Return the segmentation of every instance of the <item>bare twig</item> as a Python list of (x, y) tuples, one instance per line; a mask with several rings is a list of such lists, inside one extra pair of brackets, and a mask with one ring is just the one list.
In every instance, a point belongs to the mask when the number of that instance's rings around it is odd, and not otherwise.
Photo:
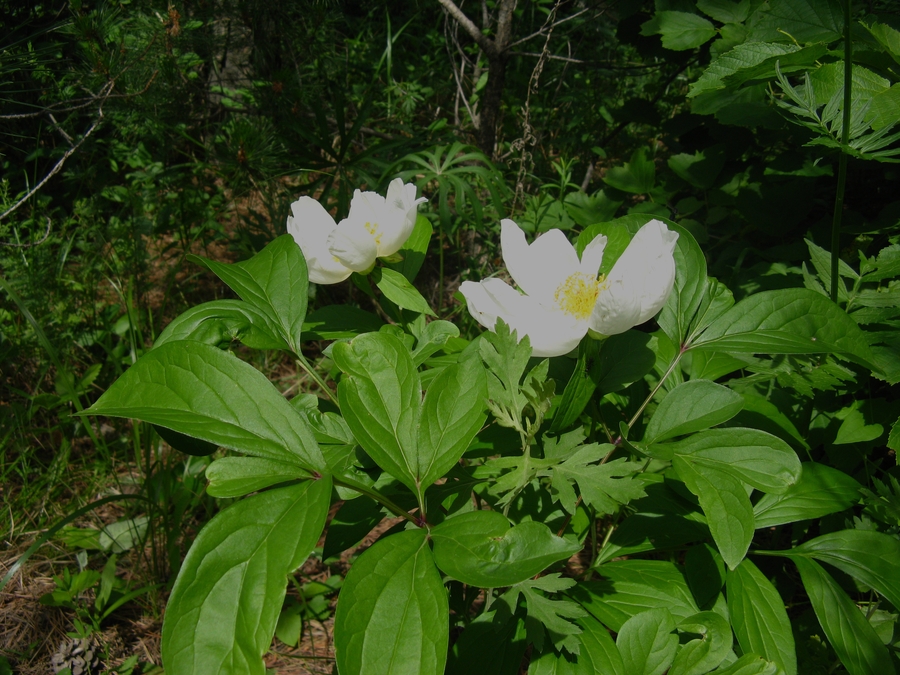
[[(575, 18), (591, 10), (589, 8), (585, 8), (556, 22), (549, 26), (545, 23), (539, 30), (532, 34), (509, 44), (508, 47), (512, 47), (527, 41), (531, 39), (542, 35), (546, 35), (545, 31), (551, 32), (555, 27)], [(539, 54), (533, 54), (536, 56)]]
[(51, 231), (51, 219), (45, 216), (47, 221), (46, 231), (40, 241), (29, 243), (12, 243), (0, 242), (0, 246), (19, 248), (30, 248), (35, 247), (45, 242), (48, 238)]
[(497, 47), (491, 39), (484, 35), (474, 22), (470, 20), (452, 0), (437, 0), (445, 9), (466, 31), (487, 54), (494, 56), (498, 53)]

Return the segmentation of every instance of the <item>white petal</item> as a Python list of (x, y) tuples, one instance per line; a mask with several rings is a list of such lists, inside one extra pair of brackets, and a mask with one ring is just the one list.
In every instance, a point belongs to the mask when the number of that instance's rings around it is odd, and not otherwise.
[(391, 255), (399, 250), (406, 242), (411, 234), (416, 222), (418, 204), (428, 200), (423, 197), (416, 200), (416, 187), (412, 184), (404, 184), (400, 178), (396, 178), (390, 183), (385, 201), (385, 209), (380, 238), (378, 242), (378, 257)]
[(352, 222), (349, 218), (339, 224), (328, 237), (328, 248), (332, 256), (336, 258), (346, 267), (353, 271), (364, 272), (370, 269), (375, 262), (377, 254), (377, 247), (374, 239), (362, 222)]
[(589, 325), (592, 330), (602, 335), (609, 336), (623, 333), (638, 324), (641, 311), (641, 307), (636, 285), (630, 285), (623, 279), (608, 279), (602, 286), (592, 313), (589, 319)]
[(580, 269), (580, 263), (574, 248), (561, 230), (552, 230), (539, 237), (529, 246), (526, 241), (524, 232), (511, 220), (506, 219), (501, 222), (501, 247), (502, 255), (508, 271), (516, 283), (525, 293), (538, 299), (545, 304), (552, 304), (552, 298), (558, 286), (570, 275)]
[(566, 354), (576, 348), (587, 331), (587, 322), (578, 322), (560, 312), (549, 310), (532, 298), (522, 295), (499, 279), (489, 279), (480, 283), (464, 282), (459, 289), (466, 298), (470, 314), (485, 327), (494, 330), (498, 318), (502, 318), (512, 329), (516, 330), (519, 340), (528, 335), (535, 356), (544, 357)]
[(313, 283), (324, 284), (336, 283), (345, 279), (350, 275), (351, 271), (333, 257), (327, 245), (329, 235), (336, 227), (334, 220), (320, 203), (314, 199), (305, 196), (292, 203), (292, 214), (287, 217), (287, 229), (303, 252), (309, 271), (309, 278)]
[(670, 231), (661, 221), (653, 220), (643, 226), (634, 237), (622, 255), (616, 262), (608, 277), (610, 282), (620, 279), (630, 287), (634, 287), (634, 293), (638, 299), (641, 309), (635, 325), (645, 322), (656, 314), (665, 303), (674, 285), (675, 273), (675, 265), (673, 253), (679, 233)]
[(590, 274), (595, 276), (599, 270), (602, 263), (604, 253), (608, 238), (604, 235), (598, 235), (589, 242), (582, 253), (581, 259), (580, 268), (583, 273)]

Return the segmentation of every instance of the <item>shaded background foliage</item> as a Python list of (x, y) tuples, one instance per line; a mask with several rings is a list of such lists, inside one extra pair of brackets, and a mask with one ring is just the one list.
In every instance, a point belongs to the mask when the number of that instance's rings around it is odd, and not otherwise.
[[(203, 0), (175, 3), (134, 0), (127, 2), (0, 3), (0, 268), (5, 285), (0, 301), (0, 482), (18, 521), (7, 541), (56, 518), (56, 500), (83, 503), (115, 468), (131, 467), (154, 506), (149, 530), (164, 536), (145, 563), (153, 578), (168, 582), (180, 563), (182, 525), (199, 526), (215, 508), (190, 464), (166, 449), (146, 425), (90, 429), (68, 415), (114, 381), (180, 311), (198, 301), (227, 296), (227, 289), (184, 259), (190, 251), (229, 261), (245, 259), (283, 231), (290, 202), (303, 194), (317, 197), (340, 219), (356, 187), (382, 190), (400, 172), (432, 200), (427, 213), (436, 231), (420, 286), (447, 317), (460, 311), (452, 296), (460, 280), (486, 277), (499, 269), (498, 219), (509, 214), (530, 232), (558, 228), (576, 232), (626, 213), (649, 213), (673, 219), (694, 234), (705, 251), (711, 273), (726, 282), (738, 298), (759, 290), (826, 283), (815, 245), (828, 249), (839, 151), (807, 144), (816, 136), (776, 105), (789, 99), (773, 76), (734, 89), (737, 105), (699, 105), (690, 88), (714, 59), (745, 38), (746, 25), (697, 10), (723, 3), (668, 0), (482, 2), (458, 5), (475, 27), (468, 30), (438, 2)], [(894, 467), (885, 441), (899, 410), (889, 387), (900, 378), (900, 345), (895, 337), (897, 284), (888, 275), (872, 286), (885, 310), (871, 319), (886, 380), (859, 379), (840, 364), (793, 358), (747, 364), (746, 387), (779, 387), (774, 396), (793, 409), (812, 449), (862, 479), (874, 468)], [(840, 250), (843, 261), (857, 267), (860, 256), (896, 255), (899, 214), (896, 164), (850, 157)], [(895, 89), (900, 79), (897, 58), (860, 32), (857, 59)], [(712, 33), (674, 46), (661, 17), (667, 12), (689, 13), (713, 27)], [(875, 0), (854, 5), (855, 20), (869, 15), (897, 28), (897, 2)], [(369, 303), (358, 288), (319, 288), (314, 303)], [(852, 453), (842, 454), (838, 434), (849, 418), (863, 425)], [(493, 56), (484, 41), (498, 40), (498, 20), (508, 10), (510, 19), (504, 49)], [(258, 365), (271, 373), (291, 366), (257, 354)], [(874, 502), (894, 504), (897, 495), (871, 485)], [(834, 47), (813, 59), (827, 65), (841, 60)], [(496, 60), (503, 61), (503, 78), (487, 78)], [(799, 76), (784, 70), (794, 87), (804, 86)], [(819, 415), (824, 409), (841, 410), (843, 417)], [(797, 36), (766, 37), (789, 44)], [(744, 0), (748, 12), (765, 4)], [(124, 515), (146, 513), (142, 504)]]

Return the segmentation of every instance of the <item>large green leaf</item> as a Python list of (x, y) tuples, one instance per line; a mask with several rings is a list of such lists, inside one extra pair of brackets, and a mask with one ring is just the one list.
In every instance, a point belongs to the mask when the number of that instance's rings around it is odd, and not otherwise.
[(640, 148), (631, 155), (630, 160), (622, 167), (611, 167), (602, 178), (606, 183), (622, 191), (639, 194), (648, 193), (653, 187), (655, 183), (655, 166), (652, 160), (647, 158), (645, 149)]
[(114, 383), (85, 413), (89, 414), (140, 419), (228, 448), (322, 472), (327, 471), (326, 463), (305, 420), (260, 372), (231, 354), (201, 342), (180, 341), (167, 343), (145, 354)]
[(677, 622), (699, 611), (680, 568), (671, 562), (652, 560), (633, 560), (608, 562), (596, 569), (605, 580), (580, 583), (567, 592), (574, 598), (590, 613), (613, 631), (618, 632), (628, 619), (643, 611), (663, 607), (667, 608)]
[(811, 557), (834, 566), (881, 594), (896, 607), (900, 607), (900, 541), (897, 537), (875, 531), (861, 530), (843, 530), (822, 535), (784, 553), (795, 559), (801, 556)]
[(682, 633), (699, 634), (700, 638), (683, 643), (667, 675), (702, 675), (721, 664), (732, 650), (733, 640), (731, 628), (728, 621), (716, 612), (708, 611), (696, 614), (681, 621), (676, 628)]
[(784, 672), (776, 663), (766, 660), (754, 654), (745, 654), (731, 664), (713, 671), (713, 675), (777, 675)]
[(750, 33), (749, 38), (753, 40), (802, 43), (831, 42), (840, 38), (843, 31), (843, 12), (839, 0), (781, 0), (770, 4), (766, 9), (755, 14), (749, 25)]
[(773, 585), (749, 559), (745, 559), (735, 568), (726, 574), (726, 584), (728, 609), (734, 633), (744, 653), (756, 653), (778, 664), (786, 675), (797, 675), (797, 660), (791, 624), (787, 615), (783, 600)]
[(784, 492), (800, 478), (801, 464), (795, 452), (782, 440), (765, 432), (754, 429), (735, 428), (704, 430), (678, 442), (655, 446), (655, 451), (665, 451), (665, 456), (669, 457), (671, 453), (699, 469), (712, 469), (732, 476), (764, 492)]
[(707, 307), (711, 304), (704, 300), (708, 294), (709, 283), (705, 255), (694, 238), (688, 231), (668, 220), (662, 219), (669, 229), (678, 232), (679, 236), (673, 253), (676, 266), (675, 285), (658, 317), (660, 327), (676, 348), (683, 344), (700, 308), (704, 303)]
[(325, 306), (309, 314), (303, 325), (303, 340), (335, 340), (354, 337), (367, 332), (376, 332), (384, 325), (383, 321), (373, 314), (351, 305), (344, 304)]
[(678, 385), (668, 393), (658, 407), (647, 426), (643, 441), (647, 445), (708, 428), (724, 422), (735, 416), (743, 408), (743, 397), (729, 388), (707, 380), (692, 380)]
[(674, 634), (675, 622), (667, 608), (655, 608), (638, 613), (627, 620), (621, 627), (617, 634), (616, 645), (621, 655), (626, 673), (637, 675), (663, 675), (674, 660), (678, 644), (678, 636)]
[(814, 462), (803, 462), (799, 480), (782, 494), (765, 494), (754, 506), (755, 528), (766, 528), (798, 521), (817, 518), (847, 509), (859, 501), (861, 486), (856, 480), (842, 471)]
[(734, 569), (742, 560), (748, 549), (754, 533), (752, 506), (743, 485), (730, 474), (700, 465), (696, 465), (677, 454), (673, 460), (673, 466), (690, 491), (697, 496), (703, 510), (707, 517), (707, 523), (723, 559), (730, 569)]
[(162, 653), (165, 670), (171, 675), (194, 675), (201, 672), (215, 672), (222, 675), (263, 675), (266, 671), (262, 658), (270, 645), (285, 593), (287, 575), (302, 564), (318, 540), (326, 520), (331, 494), (331, 480), (323, 478), (265, 492), (240, 501), (218, 514), (203, 528), (187, 554), (167, 604), (162, 636)]
[[(582, 632), (571, 637), (572, 641), (578, 645), (579, 649), (577, 656), (561, 654), (551, 649), (532, 659), (527, 675), (627, 675), (621, 655), (606, 628), (590, 615), (575, 620)], [(475, 672), (493, 673), (494, 671), (478, 667)]]
[(713, 322), (689, 347), (694, 350), (753, 353), (790, 354), (838, 353), (870, 367), (873, 359), (866, 336), (853, 319), (827, 298), (816, 292), (806, 289), (782, 289), (756, 293), (739, 302)]
[[(694, 97), (704, 92), (725, 88), (725, 79), (739, 73), (751, 70), (772, 59), (784, 59), (786, 55), (800, 50), (798, 46), (777, 44), (768, 42), (748, 42), (737, 46), (723, 54), (716, 57), (704, 71), (695, 83), (691, 84), (688, 97)], [(772, 69), (774, 74), (774, 63)]]
[(418, 437), (417, 474), (423, 489), (434, 483), (456, 464), (486, 420), (487, 379), (482, 361), (473, 353), (473, 358), (467, 358), (443, 370), (430, 384), (423, 401)]
[(274, 325), (268, 315), (248, 303), (238, 300), (217, 300), (198, 305), (186, 311), (171, 321), (155, 341), (154, 348), (169, 342), (181, 340), (190, 340), (202, 342), (215, 346), (229, 343), (236, 339), (253, 349), (289, 349), (288, 345), (280, 335), (278, 327)]
[(207, 493), (215, 497), (237, 497), (269, 487), (278, 483), (310, 477), (309, 473), (296, 465), (258, 457), (223, 457), (214, 461), (206, 470), (205, 474), (209, 482)]
[(388, 267), (400, 273), (410, 282), (414, 280), (425, 259), (433, 232), (433, 228), (427, 217), (423, 214), (418, 214), (412, 233), (398, 253), (403, 259), (398, 262), (386, 263)]
[(420, 490), (417, 455), (417, 432), (422, 401), (419, 376), (408, 350), (396, 336), (385, 333), (367, 333), (347, 342), (335, 344), (332, 352), (335, 362), (344, 373), (338, 387), (338, 394), (344, 418), (359, 443), (378, 465), (418, 494)]
[(448, 660), (447, 675), (470, 675), (477, 672), (491, 673), (493, 675), (517, 675), (520, 671), (523, 657), (527, 644), (524, 620), (518, 616), (498, 616), (496, 611), (484, 612), (466, 626), (460, 637), (453, 644)]
[(681, 51), (696, 48), (713, 38), (716, 34), (716, 29), (710, 21), (694, 13), (677, 11), (658, 11), (651, 19), (642, 25), (641, 35), (648, 35), (661, 34), (663, 46), (668, 49)]
[(435, 562), (446, 574), (467, 584), (484, 588), (509, 586), (528, 579), (554, 563), (568, 558), (580, 549), (580, 544), (556, 537), (544, 523), (527, 521), (511, 528), (505, 516), (495, 511), (475, 511), (448, 519), (431, 530)]
[(231, 265), (190, 255), (191, 260), (205, 266), (213, 272), (246, 302), (267, 316), (280, 330), (280, 337), (296, 352), (299, 348), (303, 323), (306, 314), (308, 297), (308, 270), (303, 254), (291, 235), (285, 234), (275, 239), (249, 260)]
[(356, 560), (346, 577), (338, 599), (334, 625), (335, 654), (339, 672), (357, 675), (443, 675), (447, 657), (449, 620), (448, 598), (430, 551), (425, 530), (413, 529), (389, 536), (377, 542)]
[(817, 562), (801, 556), (793, 558), (800, 573), (802, 581), (823, 631), (850, 675), (894, 675), (896, 671), (890, 654), (864, 615), (830, 575)]

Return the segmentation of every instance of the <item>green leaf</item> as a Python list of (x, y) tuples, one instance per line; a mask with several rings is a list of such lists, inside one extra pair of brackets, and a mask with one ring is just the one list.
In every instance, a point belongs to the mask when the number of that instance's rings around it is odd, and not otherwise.
[(764, 492), (784, 492), (800, 478), (801, 464), (795, 452), (781, 439), (756, 429), (729, 428), (703, 431), (678, 442), (654, 447), (669, 450), (698, 469), (713, 470), (727, 474)]
[(267, 316), (274, 325), (278, 327), (281, 337), (294, 352), (298, 352), (308, 299), (308, 272), (303, 254), (291, 235), (285, 234), (275, 239), (249, 260), (234, 265), (188, 255), (189, 259), (210, 269), (246, 302)]
[(425, 529), (414, 529), (394, 534), (377, 542), (356, 560), (347, 575), (339, 595), (334, 623), (335, 654), (339, 672), (362, 675), (443, 675), (447, 657), (449, 621), (448, 598), (430, 551)]
[(768, 661), (754, 654), (746, 654), (728, 666), (713, 671), (713, 675), (777, 675), (784, 672), (774, 662)]
[(695, 322), (695, 317), (704, 303), (704, 299), (708, 294), (708, 284), (706, 258), (693, 236), (686, 229), (662, 218), (669, 229), (677, 231), (679, 235), (674, 252), (676, 271), (674, 287), (657, 319), (662, 330), (676, 347), (680, 347), (687, 338), (690, 326)]
[(706, 515), (710, 531), (724, 560), (730, 569), (734, 569), (742, 560), (748, 549), (754, 533), (752, 506), (743, 485), (729, 474), (716, 470), (696, 465), (677, 454), (673, 460), (673, 466), (690, 491), (698, 497), (701, 507)]
[(322, 556), (323, 560), (327, 560), (359, 544), (370, 531), (383, 520), (384, 516), (380, 505), (366, 497), (359, 497), (343, 503), (328, 525)]
[(850, 476), (839, 470), (813, 462), (803, 462), (800, 478), (782, 494), (765, 494), (754, 506), (754, 516), (756, 528), (766, 528), (798, 521), (818, 518), (848, 509), (860, 500), (860, 484)]
[(198, 305), (184, 312), (169, 323), (153, 344), (155, 348), (172, 341), (187, 340), (199, 341), (213, 346), (226, 345), (237, 339), (250, 348), (263, 350), (276, 349), (285, 350), (289, 349), (288, 344), (279, 335), (278, 327), (274, 325), (268, 315), (248, 303), (238, 300), (217, 300)]
[(416, 338), (416, 346), (412, 355), (414, 364), (418, 367), (436, 352), (443, 348), (451, 338), (459, 337), (459, 329), (453, 324), (447, 321), (436, 320), (427, 323), (421, 332), (414, 333)]
[(596, 510), (597, 514), (610, 514), (615, 512), (620, 506), (645, 495), (643, 482), (633, 476), (642, 468), (639, 464), (622, 459), (616, 460), (602, 464), (596, 464), (614, 447), (608, 444), (602, 445), (593, 444), (580, 448), (574, 455), (563, 462), (546, 470), (539, 472), (539, 476), (552, 475), (551, 485), (560, 495), (560, 501), (568, 513), (575, 513), (576, 501), (574, 493), (565, 489), (569, 482), (577, 482), (583, 501)]
[(209, 481), (208, 494), (215, 497), (237, 497), (269, 487), (278, 483), (304, 478), (310, 478), (310, 473), (296, 465), (257, 457), (225, 457), (215, 460), (206, 470), (206, 476)]
[(872, 627), (853, 602), (834, 580), (818, 563), (801, 556), (793, 558), (816, 615), (827, 638), (850, 675), (892, 675), (896, 672), (891, 656)]
[(401, 274), (412, 284), (425, 259), (433, 232), (433, 228), (427, 217), (423, 214), (418, 214), (412, 233), (398, 253), (402, 258), (401, 262), (391, 263), (386, 263), (388, 267)]
[(517, 584), (501, 596), (501, 600), (507, 604), (512, 612), (518, 605), (519, 594), (524, 598), (527, 612), (525, 624), (528, 636), (538, 650), (543, 650), (546, 636), (550, 637), (556, 649), (565, 650), (572, 654), (577, 654), (580, 648), (580, 644), (576, 636), (581, 633), (581, 628), (571, 620), (586, 617), (587, 613), (578, 603), (566, 598), (553, 599), (546, 597), (545, 593), (557, 593), (575, 585), (575, 581), (571, 579), (561, 579), (559, 572), (534, 579), (529, 579)]
[[(548, 649), (532, 660), (527, 675), (626, 675), (625, 667), (620, 654), (606, 628), (590, 615), (575, 620), (577, 624), (583, 631), (572, 638), (578, 645), (578, 656), (567, 655)], [(479, 669), (478, 672), (495, 672), (487, 669)]]
[(648, 21), (641, 26), (641, 34), (647, 36), (657, 34), (662, 35), (662, 43), (665, 48), (675, 50), (686, 50), (698, 47), (716, 36), (716, 30), (712, 23), (699, 15), (687, 12), (673, 11), (659, 11)]
[(587, 245), (598, 236), (603, 235), (607, 240), (598, 274), (608, 275), (615, 263), (625, 250), (632, 239), (632, 235), (624, 224), (617, 222), (601, 222), (589, 226), (578, 236), (575, 246), (577, 254), (581, 257)]
[(756, 13), (750, 23), (750, 33), (748, 40), (809, 43), (818, 42), (832, 42), (841, 38), (843, 31), (843, 12), (839, 0), (783, 0), (769, 4), (767, 8)]
[(745, 559), (726, 576), (728, 610), (735, 635), (744, 653), (756, 653), (778, 664), (786, 675), (797, 675), (797, 660), (792, 628), (782, 599), (775, 587), (749, 559)]
[(640, 148), (633, 153), (629, 162), (625, 163), (624, 167), (611, 167), (602, 178), (608, 184), (622, 191), (637, 194), (645, 194), (651, 191), (655, 183), (655, 166), (652, 160), (648, 159), (644, 149)]
[(490, 611), (482, 614), (466, 626), (462, 633), (453, 646), (448, 660), (447, 675), (468, 675), (479, 672), (501, 675), (518, 675), (527, 644), (524, 620), (519, 617), (506, 615), (506, 620), (501, 619), (498, 612)]
[(779, 354), (839, 353), (870, 368), (873, 357), (866, 337), (855, 321), (827, 298), (809, 289), (785, 289), (756, 293), (739, 302), (713, 322), (691, 345), (690, 349), (712, 351)]
[(716, 612), (708, 611), (696, 614), (681, 621), (676, 628), (681, 632), (702, 635), (700, 639), (691, 640), (681, 646), (667, 675), (702, 675), (721, 664), (732, 650), (733, 639), (731, 628), (728, 621)]
[(703, 151), (699, 151), (692, 155), (683, 153), (671, 156), (667, 161), (669, 168), (685, 181), (698, 188), (704, 190), (710, 189), (724, 166), (726, 157), (722, 146), (714, 146)]
[(707, 380), (691, 380), (677, 386), (669, 392), (659, 405), (648, 424), (642, 441), (648, 445), (718, 425), (734, 417), (743, 408), (743, 398), (731, 389)]
[(355, 337), (363, 333), (376, 332), (384, 325), (383, 321), (375, 315), (353, 306), (345, 305), (332, 305), (320, 308), (307, 316), (303, 326), (303, 340), (335, 340)]
[(486, 420), (487, 381), (483, 364), (474, 353), (471, 358), (466, 358), (442, 371), (429, 386), (423, 401), (418, 436), (417, 476), (423, 489), (431, 485), (456, 464)]
[(555, 562), (566, 559), (580, 549), (580, 544), (555, 536), (545, 524), (529, 520), (511, 528), (505, 516), (495, 511), (474, 511), (448, 519), (431, 530), (436, 565), (446, 574), (467, 584), (484, 588), (491, 588), (513, 585), (534, 576)]
[(338, 395), (343, 416), (358, 442), (380, 467), (409, 487), (416, 494), (420, 493), (417, 454), (417, 434), (422, 399), (418, 373), (408, 350), (398, 338), (388, 333), (368, 333), (334, 346), (332, 355), (339, 368), (345, 373), (338, 386)]
[[(742, 391), (744, 402), (743, 410), (729, 422), (729, 426), (749, 427), (759, 429), (776, 436), (787, 442), (796, 448), (809, 449), (808, 444), (788, 416), (779, 409), (776, 405), (752, 390)], [(705, 353), (699, 352), (696, 356)]]
[(694, 597), (699, 607), (704, 607), (717, 598), (725, 583), (725, 565), (718, 551), (705, 542), (689, 548), (685, 554), (684, 563), (685, 576)]
[(605, 580), (580, 583), (569, 591), (569, 595), (579, 601), (585, 609), (613, 631), (617, 633), (628, 619), (644, 611), (663, 607), (667, 608), (677, 622), (699, 611), (680, 568), (674, 564), (666, 561), (633, 559), (606, 563), (596, 569)]
[(211, 667), (222, 675), (264, 674), (266, 670), (261, 657), (269, 647), (285, 594), (286, 576), (301, 565), (317, 542), (325, 523), (331, 494), (331, 480), (327, 477), (254, 495), (240, 501), (216, 515), (201, 531), (185, 558), (167, 605), (162, 634), (163, 667), (171, 675), (191, 675)]
[(200, 342), (181, 341), (167, 343), (145, 354), (114, 383), (84, 414), (140, 419), (223, 447), (321, 472), (327, 471), (326, 463), (304, 419), (260, 372), (231, 354)]
[(372, 277), (375, 283), (385, 296), (399, 307), (431, 316), (436, 316), (425, 299), (403, 274), (389, 268), (375, 268), (372, 273)]
[(750, 14), (751, 8), (751, 2), (748, 0), (742, 0), (738, 3), (733, 0), (698, 0), (697, 5), (698, 9), (717, 21), (724, 23), (741, 23), (745, 21)]
[(565, 195), (564, 204), (567, 214), (579, 225), (586, 228), (595, 224), (611, 220), (623, 201), (613, 199), (602, 190), (598, 190), (594, 194), (590, 195), (578, 190)]
[(894, 536), (874, 531), (860, 530), (843, 530), (822, 535), (784, 553), (795, 560), (800, 556), (811, 557), (836, 567), (882, 595), (896, 607), (900, 607), (900, 541)]
[(625, 672), (637, 675), (663, 675), (673, 662), (678, 645), (678, 636), (674, 634), (675, 623), (669, 611), (663, 607), (638, 613), (626, 621), (618, 632), (616, 640), (616, 645), (622, 657)]
[(158, 433), (160, 437), (174, 449), (189, 455), (202, 457), (211, 455), (218, 449), (218, 445), (201, 440), (175, 431), (162, 426), (154, 425), (154, 430)]

